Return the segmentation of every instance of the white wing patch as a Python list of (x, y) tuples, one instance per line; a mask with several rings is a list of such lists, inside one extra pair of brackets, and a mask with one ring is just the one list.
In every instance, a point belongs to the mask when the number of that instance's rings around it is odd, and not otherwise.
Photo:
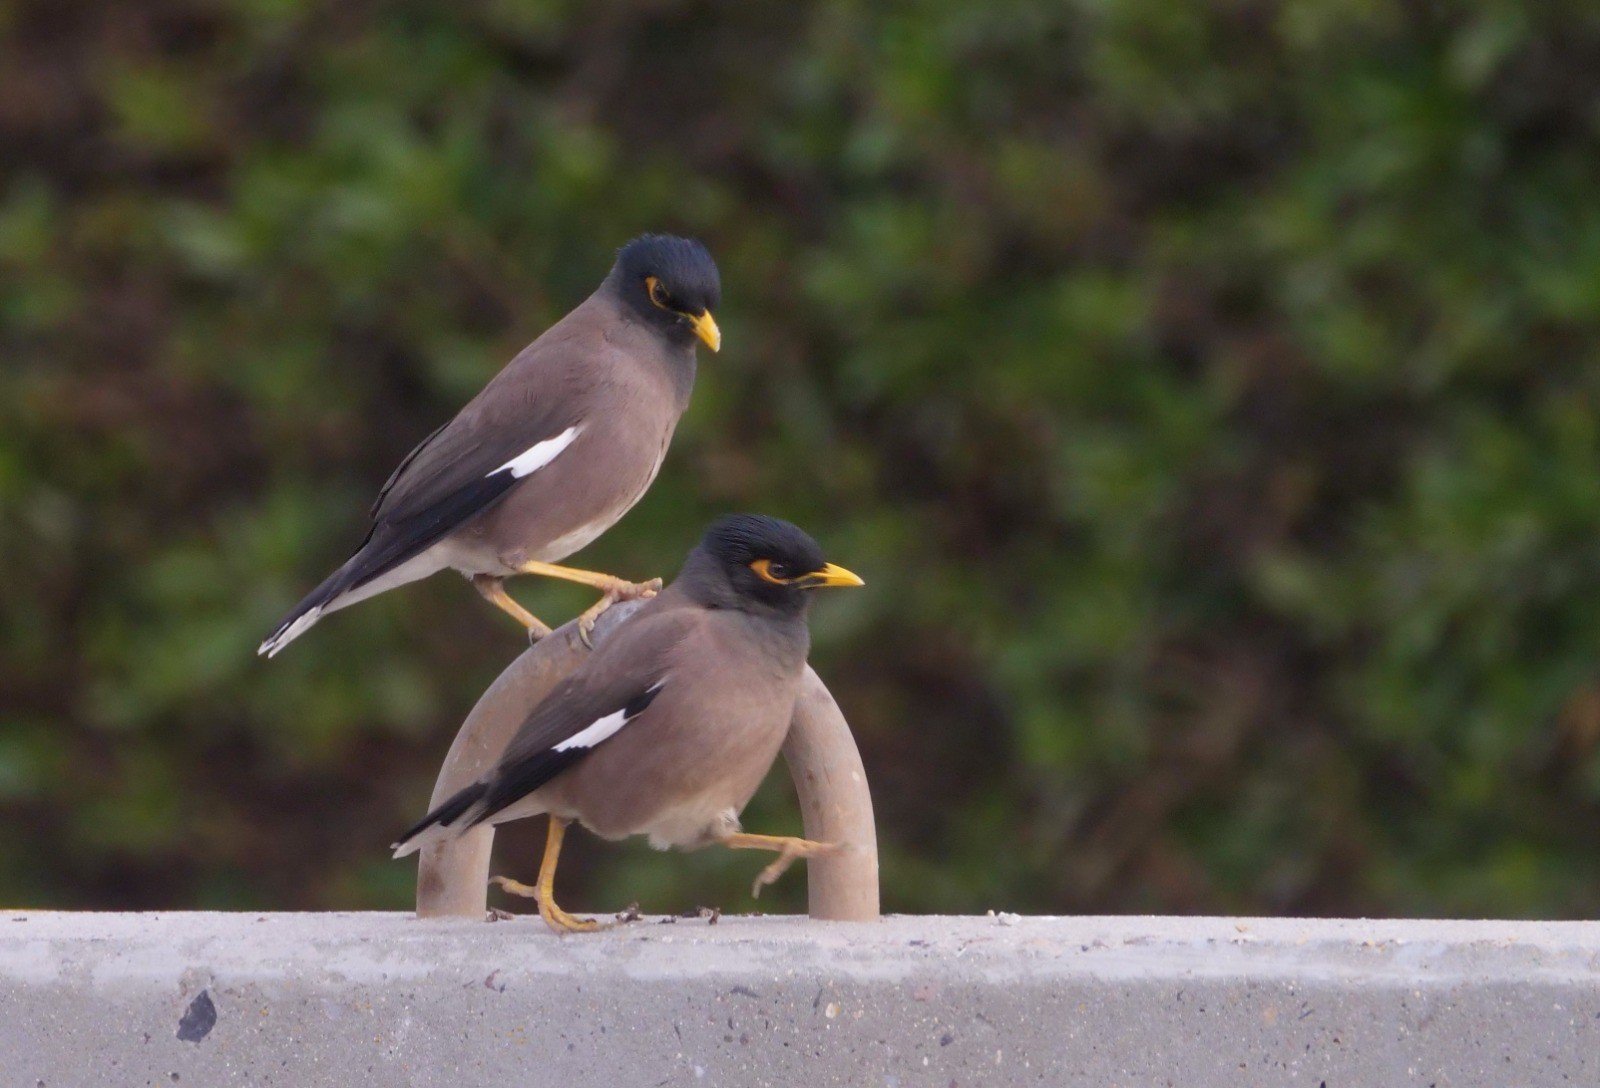
[[(631, 719), (626, 707), (597, 720), (587, 727), (565, 740), (553, 746), (552, 751), (564, 751), (576, 748), (592, 748), (616, 733)], [(653, 696), (665, 684), (664, 679), (649, 689), (646, 694)]]
[(489, 474), (510, 471), (514, 478), (520, 479), (543, 467), (552, 461), (572, 443), (582, 430), (582, 424), (571, 426), (557, 436), (536, 443)]

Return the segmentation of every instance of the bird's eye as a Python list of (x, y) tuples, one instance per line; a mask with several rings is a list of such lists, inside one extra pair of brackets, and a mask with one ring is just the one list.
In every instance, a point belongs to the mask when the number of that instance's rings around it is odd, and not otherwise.
[(674, 309), (669, 296), (657, 277), (651, 276), (645, 280), (650, 301), (659, 308), (670, 310)]
[(773, 584), (784, 585), (792, 581), (794, 574), (791, 566), (782, 562), (763, 558), (755, 560), (749, 564), (751, 568), (760, 578)]

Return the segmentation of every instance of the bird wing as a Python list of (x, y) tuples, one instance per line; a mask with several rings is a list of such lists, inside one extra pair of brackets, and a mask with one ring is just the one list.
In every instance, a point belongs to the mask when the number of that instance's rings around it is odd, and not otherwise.
[[(464, 492), (503, 492), (510, 484), (547, 463), (564, 447), (562, 436), (582, 428), (589, 389), (569, 359), (546, 358), (563, 342), (546, 347), (543, 338), (524, 351), (451, 420), (426, 438), (404, 458), (381, 490), (370, 514), (377, 523), (400, 523), (446, 505)], [(484, 487), (490, 476), (504, 487)]]
[(448, 420), (428, 435), (401, 460), (383, 485), (369, 510), (369, 517), (375, 519), (378, 515), (395, 484), (423, 451), (450, 426)]
[(432, 433), (405, 457), (382, 488), (370, 512), (374, 523), (354, 558), (344, 588), (359, 586), (418, 554), (495, 504), (523, 479), (556, 459), (584, 431), (591, 387), (579, 362), (593, 363), (586, 338), (553, 329), (523, 351), (450, 421)]
[(645, 713), (663, 689), (677, 680), (668, 673), (679, 644), (692, 635), (704, 611), (684, 604), (669, 587), (603, 640), (586, 661), (534, 707), (490, 772), (429, 811), (393, 844), (397, 857), (409, 854), (441, 835), (461, 832), (490, 818), (535, 791)]
[(674, 678), (668, 675), (675, 648), (692, 632), (699, 615), (698, 608), (672, 607), (639, 612), (599, 645), (590, 658), (536, 706), (515, 735), (487, 781), (482, 807), (474, 822), (488, 818), (541, 787), (637, 719)]

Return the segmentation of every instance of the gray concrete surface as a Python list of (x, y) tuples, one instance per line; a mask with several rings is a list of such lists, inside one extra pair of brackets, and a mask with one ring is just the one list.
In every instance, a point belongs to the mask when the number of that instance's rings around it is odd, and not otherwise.
[(1600, 924), (1177, 918), (892, 918), (861, 924), (755, 917), (640, 922), (601, 934), (556, 937), (528, 917), (494, 923), (381, 914), (82, 914), (0, 912), (0, 1085), (45, 1088), (115, 1085), (453, 1086), (866, 1085), (900, 1088), (1011, 1085), (1174, 1086), (1306, 1085), (1314, 1088), (1600, 1086)]

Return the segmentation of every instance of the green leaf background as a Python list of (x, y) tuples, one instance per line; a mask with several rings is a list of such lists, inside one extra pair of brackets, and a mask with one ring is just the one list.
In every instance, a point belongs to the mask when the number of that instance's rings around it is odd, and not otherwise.
[[(1119, 0), (921, 4), (300, 0), (20, 1), (0, 7), (0, 812), (0, 904), (73, 907), (404, 908), (413, 873), (383, 848), (423, 808), (438, 761), (473, 700), (520, 649), (517, 631), (446, 576), (334, 616), (271, 664), (252, 653), (275, 619), (360, 538), (364, 506), (396, 460), (600, 279), (617, 244), (651, 228), (700, 235), (723, 268), (725, 351), (710, 358), (658, 485), (582, 562), (636, 577), (671, 573), (708, 518), (736, 508), (800, 521), (870, 585), (816, 609), (814, 659), (857, 729), (877, 801), (888, 909), (1593, 916), (1600, 908), (1600, 19), (1590, 4)], [(746, 908), (752, 858), (603, 845), (578, 837), (562, 882), (573, 907)], [(799, 827), (780, 772), (746, 814), (764, 832)], [(535, 826), (500, 835), (498, 868), (527, 878), (541, 841)], [(518, 595), (545, 616), (570, 616), (585, 599), (561, 587), (521, 585)], [(759, 905), (794, 910), (804, 901), (798, 873)]]

